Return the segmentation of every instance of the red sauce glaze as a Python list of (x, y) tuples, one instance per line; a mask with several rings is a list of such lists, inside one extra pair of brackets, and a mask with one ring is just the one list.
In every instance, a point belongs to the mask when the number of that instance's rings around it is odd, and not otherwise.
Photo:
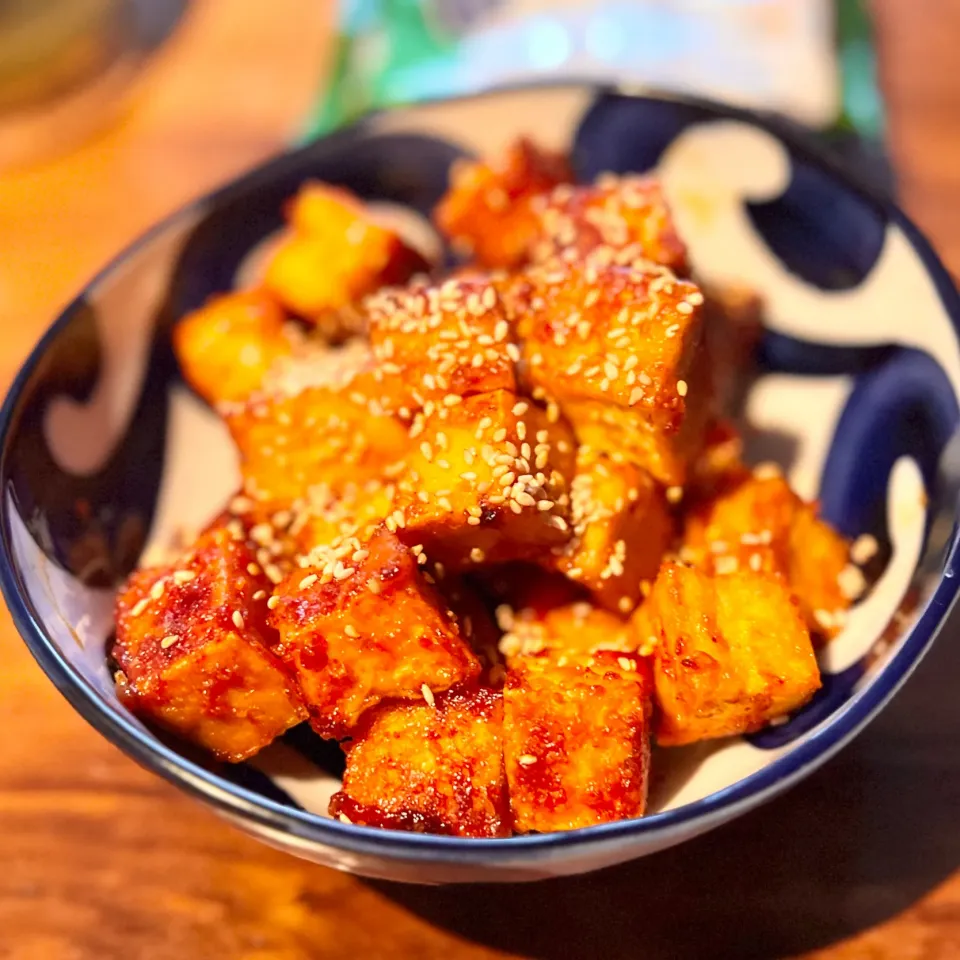
[(504, 744), (513, 826), (519, 833), (569, 829), (643, 814), (648, 780), (651, 678), (648, 666), (637, 655), (603, 652), (590, 656), (572, 656), (562, 663), (550, 655), (520, 658), (511, 664), (504, 692), (505, 701)]
[(436, 696), (434, 703), (387, 702), (365, 714), (348, 749), (342, 791), (334, 796), (330, 808), (331, 815), (345, 815), (351, 822), (371, 826), (461, 836), (491, 837), (509, 835), (508, 808), (501, 747), (502, 699), (498, 692), (485, 687), (467, 686)]
[[(323, 736), (342, 738), (350, 735), (364, 712), (385, 698), (421, 699), (424, 684), (437, 693), (478, 676), (481, 664), (462, 638), (455, 618), (448, 614), (446, 602), (421, 574), (413, 554), (387, 528), (380, 528), (365, 542), (350, 576), (325, 580), (322, 568), (296, 570), (276, 591), (277, 602), (270, 619), (281, 634), (283, 655), (295, 672), (311, 714), (312, 726)], [(380, 585), (375, 591), (370, 588), (371, 581)]]

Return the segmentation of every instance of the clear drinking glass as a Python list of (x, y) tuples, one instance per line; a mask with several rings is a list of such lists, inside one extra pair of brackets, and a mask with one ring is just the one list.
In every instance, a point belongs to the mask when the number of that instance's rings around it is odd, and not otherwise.
[(27, 164), (70, 147), (116, 116), (146, 58), (170, 33), (186, 7), (186, 0), (0, 0), (0, 168)]

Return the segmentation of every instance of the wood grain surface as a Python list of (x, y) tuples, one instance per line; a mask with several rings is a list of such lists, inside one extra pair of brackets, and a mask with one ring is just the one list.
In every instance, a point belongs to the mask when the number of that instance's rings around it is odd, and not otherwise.
[[(0, 958), (11, 960), (142, 960), (450, 957), (757, 958), (960, 958), (960, 623), (948, 630), (905, 689), (868, 731), (818, 774), (767, 807), (684, 847), (589, 877), (516, 888), (417, 888), (367, 882), (304, 863), (257, 844), (121, 755), (74, 713), (33, 663), (4, 612), (0, 626)], [(4, 386), (56, 310), (103, 261), (160, 215), (268, 154), (293, 133), (320, 80), (331, 10), (329, 0), (211, 0), (195, 4), (182, 28), (154, 64), (124, 122), (66, 156), (0, 180), (0, 378)], [(960, 73), (956, 67), (960, 0), (886, 0), (875, 4), (901, 196), (955, 270), (960, 269)]]

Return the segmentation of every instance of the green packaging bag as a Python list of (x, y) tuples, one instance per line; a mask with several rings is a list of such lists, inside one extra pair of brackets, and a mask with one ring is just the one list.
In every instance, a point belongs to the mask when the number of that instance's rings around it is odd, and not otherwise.
[(311, 120), (309, 135), (321, 134), (373, 109), (438, 98), (474, 93), (511, 83), (571, 77), (703, 95), (778, 113), (820, 131), (853, 131), (861, 137), (877, 140), (881, 134), (882, 112), (875, 76), (874, 51), (869, 22), (858, 0), (661, 0), (350, 0), (340, 0), (334, 69)]

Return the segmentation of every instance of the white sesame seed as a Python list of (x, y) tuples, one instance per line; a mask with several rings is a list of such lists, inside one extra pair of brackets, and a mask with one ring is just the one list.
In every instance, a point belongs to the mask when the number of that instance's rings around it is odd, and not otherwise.
[(160, 645), (162, 649), (166, 649), (178, 642), (180, 636), (173, 634), (166, 636), (160, 641)]
[(304, 590), (313, 585), (318, 579), (318, 575), (314, 573), (315, 574), (310, 574), (302, 578), (299, 582), (299, 589)]
[(858, 537), (851, 546), (850, 551), (850, 556), (854, 563), (862, 566), (870, 561), (877, 553), (879, 548), (877, 540), (875, 537), (869, 534), (865, 534)]
[(855, 600), (861, 596), (866, 588), (866, 580), (859, 567), (852, 564), (847, 564), (836, 578), (841, 593), (846, 600)]
[(721, 575), (731, 574), (737, 571), (739, 564), (736, 556), (720, 556), (715, 559), (714, 564), (714, 569), (716, 574)]

